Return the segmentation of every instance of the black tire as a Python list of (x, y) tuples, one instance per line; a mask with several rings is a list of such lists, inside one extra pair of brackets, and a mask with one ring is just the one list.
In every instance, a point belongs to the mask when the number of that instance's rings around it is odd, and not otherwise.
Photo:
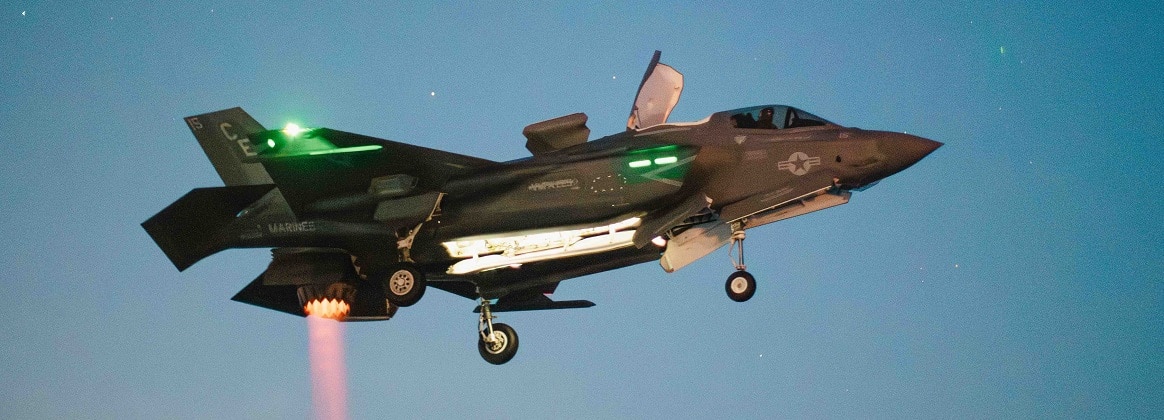
[(756, 288), (756, 283), (754, 278), (750, 273), (741, 270), (734, 273), (728, 277), (725, 285), (725, 289), (730, 299), (737, 302), (744, 302), (748, 300), (755, 294)]
[(401, 307), (408, 307), (418, 302), (424, 294), (426, 289), (426, 280), (423, 272), (419, 270), (415, 264), (407, 263), (392, 264), (376, 275), (381, 278), (386, 299)]
[(514, 329), (503, 323), (494, 323), (493, 326), (494, 335), (501, 339), (495, 346), (485, 342), (479, 333), (478, 338), (478, 347), (480, 355), (489, 363), (496, 365), (500, 365), (509, 361), (515, 356), (519, 344), (518, 337)]

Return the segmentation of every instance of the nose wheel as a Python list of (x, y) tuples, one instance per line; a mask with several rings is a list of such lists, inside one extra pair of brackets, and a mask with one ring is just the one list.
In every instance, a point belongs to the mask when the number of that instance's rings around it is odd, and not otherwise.
[[(756, 282), (754, 277), (746, 271), (746, 266), (744, 262), (744, 251), (743, 242), (746, 237), (742, 222), (732, 223), (733, 234), (732, 232), (731, 245), (729, 249), (729, 258), (731, 258), (733, 265), (737, 271), (730, 275), (727, 280), (725, 286), (725, 290), (731, 300), (738, 302), (743, 302), (748, 300), (755, 294), (756, 288)], [(738, 248), (738, 259), (733, 253)]]
[(725, 287), (727, 293), (730, 299), (737, 302), (743, 302), (748, 300), (754, 295), (756, 288), (756, 283), (754, 278), (750, 273), (741, 270), (734, 273), (728, 277)]
[(519, 342), (518, 337), (514, 329), (506, 324), (491, 322), (495, 318), (491, 313), (489, 300), (481, 299), (481, 313), (479, 322), (478, 349), (481, 356), (489, 363), (496, 365), (501, 365), (511, 360), (516, 354)]

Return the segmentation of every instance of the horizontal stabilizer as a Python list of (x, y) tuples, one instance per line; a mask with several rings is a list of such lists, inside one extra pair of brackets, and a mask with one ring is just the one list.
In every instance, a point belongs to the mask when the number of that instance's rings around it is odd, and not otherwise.
[[(594, 307), (594, 303), (586, 300), (554, 301), (547, 296), (539, 292), (532, 293), (519, 293), (511, 294), (501, 298), (494, 304), (490, 308), (492, 312), (505, 312), (539, 310), (568, 309)], [(473, 311), (478, 314), (481, 308), (479, 307)]]
[[(289, 284), (271, 284), (268, 278), (270, 272), (264, 272), (235, 295), (231, 300), (278, 311), (298, 316), (306, 316), (298, 295), (298, 289), (303, 285)], [(355, 287), (354, 301), (349, 303), (351, 307), (349, 315), (342, 320), (348, 322), (386, 320), (390, 319), (395, 313), (396, 307), (389, 305), (385, 299), (382, 286), (378, 283), (360, 279), (348, 279), (344, 281)]]
[(231, 300), (299, 316), (305, 316), (303, 308), (300, 304), (297, 293), (298, 285), (267, 285), (263, 284), (264, 275), (260, 275), (253, 281), (231, 298)]
[(239, 212), (272, 190), (274, 186), (268, 184), (194, 189), (149, 219), (142, 223), (143, 227), (176, 267), (181, 272), (198, 261), (223, 249), (222, 231), (234, 220)]

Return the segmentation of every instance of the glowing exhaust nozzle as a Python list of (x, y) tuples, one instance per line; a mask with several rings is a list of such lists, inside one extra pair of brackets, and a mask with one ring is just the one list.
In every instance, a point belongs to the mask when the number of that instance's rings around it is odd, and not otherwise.
[(341, 320), (349, 314), (350, 310), (350, 305), (346, 302), (336, 299), (322, 299), (308, 302), (304, 307), (304, 311), (307, 316), (314, 316), (328, 319)]
[(326, 285), (322, 284), (310, 284), (301, 286), (297, 292), (300, 303), (303, 307), (304, 313), (308, 316), (336, 320), (344, 320), (349, 314), (351, 309), (350, 302), (354, 302), (355, 288), (349, 284), (338, 282)]

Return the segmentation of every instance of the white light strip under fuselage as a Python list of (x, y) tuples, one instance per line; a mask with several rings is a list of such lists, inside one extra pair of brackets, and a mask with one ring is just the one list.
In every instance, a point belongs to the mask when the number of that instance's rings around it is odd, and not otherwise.
[(510, 234), (503, 237), (468, 240), (457, 240), (442, 243), (452, 258), (468, 258), (449, 267), (448, 274), (468, 274), (528, 263), (590, 254), (612, 250), (632, 245), (635, 228), (641, 224), (641, 218), (635, 217), (612, 224), (580, 229), (528, 234)]

